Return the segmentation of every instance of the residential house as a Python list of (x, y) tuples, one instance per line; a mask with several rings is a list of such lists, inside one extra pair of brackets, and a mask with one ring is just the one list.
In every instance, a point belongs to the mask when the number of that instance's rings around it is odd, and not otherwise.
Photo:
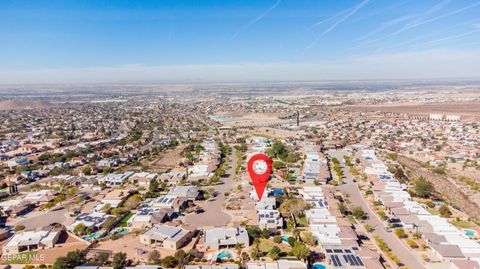
[(221, 228), (213, 228), (205, 231), (205, 242), (206, 246), (210, 249), (217, 250), (221, 248), (226, 248), (233, 247), (238, 244), (245, 246), (249, 246), (249, 239), (248, 234), (245, 228), (241, 227), (234, 228), (232, 227), (223, 227)]
[(182, 247), (188, 243), (192, 239), (193, 233), (187, 230), (183, 229), (179, 227), (175, 227), (166, 225), (159, 225), (153, 227), (142, 235), (140, 237), (140, 242), (147, 246), (157, 247), (164, 248), (172, 250), (176, 250)]
[(21, 252), (49, 248), (53, 248), (57, 242), (59, 238), (61, 232), (53, 230), (44, 230), (40, 231), (28, 231), (16, 233), (3, 247), (3, 254), (6, 255), (16, 254)]

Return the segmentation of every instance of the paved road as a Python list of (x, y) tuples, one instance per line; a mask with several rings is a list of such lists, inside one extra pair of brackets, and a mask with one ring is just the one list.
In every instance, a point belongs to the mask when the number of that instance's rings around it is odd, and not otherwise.
[(35, 229), (47, 226), (54, 223), (59, 223), (63, 224), (66, 219), (65, 213), (66, 214), (67, 213), (67, 209), (60, 209), (62, 210), (51, 211), (43, 213), (42, 211), (39, 215), (31, 216), (33, 217), (28, 217), (28, 213), (26, 217), (26, 219), (23, 219), (14, 223), (15, 226), (19, 225), (23, 225), (27, 229)]
[[(345, 191), (349, 194), (349, 200), (355, 205), (361, 206), (368, 215), (370, 217), (363, 222), (375, 228), (373, 234), (382, 238), (385, 242), (392, 250), (393, 253), (409, 268), (425, 268), (425, 266), (418, 256), (413, 253), (401, 240), (392, 233), (384, 230), (385, 226), (380, 218), (376, 215), (362, 195), (355, 182), (353, 182), (353, 177), (348, 169), (346, 169), (346, 165), (342, 164), (344, 174), (346, 177), (346, 184), (340, 186), (339, 189)], [(331, 156), (336, 157), (341, 163), (343, 159), (343, 156), (348, 154), (344, 151), (340, 150), (332, 150), (327, 153)]]
[(235, 175), (235, 168), (237, 161), (236, 154), (236, 150), (232, 147), (231, 155), (229, 155), (230, 161), (230, 168), (225, 172), (228, 176), (222, 179), (223, 183), (219, 185), (206, 187), (206, 189), (214, 188), (218, 195), (210, 200), (206, 202), (206, 204), (203, 208), (205, 211), (202, 213), (191, 213), (185, 217), (185, 223), (193, 227), (198, 228), (202, 228), (207, 226), (218, 227), (226, 226), (227, 224), (231, 222), (231, 216), (223, 211), (223, 205), (226, 199), (224, 194), (232, 189), (235, 185), (234, 179)]

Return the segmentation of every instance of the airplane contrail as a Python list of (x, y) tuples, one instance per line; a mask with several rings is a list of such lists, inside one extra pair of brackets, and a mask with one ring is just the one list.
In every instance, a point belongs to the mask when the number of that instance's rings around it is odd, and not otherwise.
[(349, 12), (338, 20), (328, 28), (324, 31), (307, 46), (304, 51), (309, 49), (313, 47), (321, 38), (336, 28), (339, 24), (343, 22), (353, 15), (364, 6), (369, 2), (369, 0), (365, 0), (360, 3), (352, 8)]
[(280, 4), (282, 0), (279, 0), (267, 10), (263, 13), (258, 16), (253, 20), (248, 23), (242, 27), (235, 33), (232, 35), (231, 40), (235, 39), (241, 32), (249, 28), (261, 20), (266, 16)]
[(455, 14), (465, 11), (474, 7), (480, 5), (480, 1), (478, 2), (477, 2), (459, 9), (454, 10), (432, 18), (414, 22), (409, 24), (398, 30), (385, 36), (369, 41), (354, 47), (354, 48), (358, 48), (363, 47), (366, 45), (369, 45), (385, 39), (388, 38), (392, 38), (401, 33), (406, 31), (417, 27), (431, 22), (436, 21)]

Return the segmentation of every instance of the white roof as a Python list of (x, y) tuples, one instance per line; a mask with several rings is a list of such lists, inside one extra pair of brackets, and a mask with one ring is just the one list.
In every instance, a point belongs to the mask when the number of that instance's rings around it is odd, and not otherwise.
[(7, 242), (6, 247), (23, 246), (35, 245), (40, 243), (43, 242), (47, 242), (53, 240), (53, 239), (58, 233), (59, 232), (41, 231), (27, 231), (25, 232), (21, 232), (16, 234)]

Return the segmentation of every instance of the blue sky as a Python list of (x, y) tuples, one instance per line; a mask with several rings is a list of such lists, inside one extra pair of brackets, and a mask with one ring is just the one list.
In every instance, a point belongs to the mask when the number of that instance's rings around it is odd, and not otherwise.
[(478, 77), (480, 65), (480, 0), (403, 0), (389, 1), (381, 0), (329, 1), (313, 0), (199, 1), (41, 1), (1, 0), (0, 8), (0, 83), (61, 82), (176, 81), (299, 80), (346, 79), (368, 79)]

